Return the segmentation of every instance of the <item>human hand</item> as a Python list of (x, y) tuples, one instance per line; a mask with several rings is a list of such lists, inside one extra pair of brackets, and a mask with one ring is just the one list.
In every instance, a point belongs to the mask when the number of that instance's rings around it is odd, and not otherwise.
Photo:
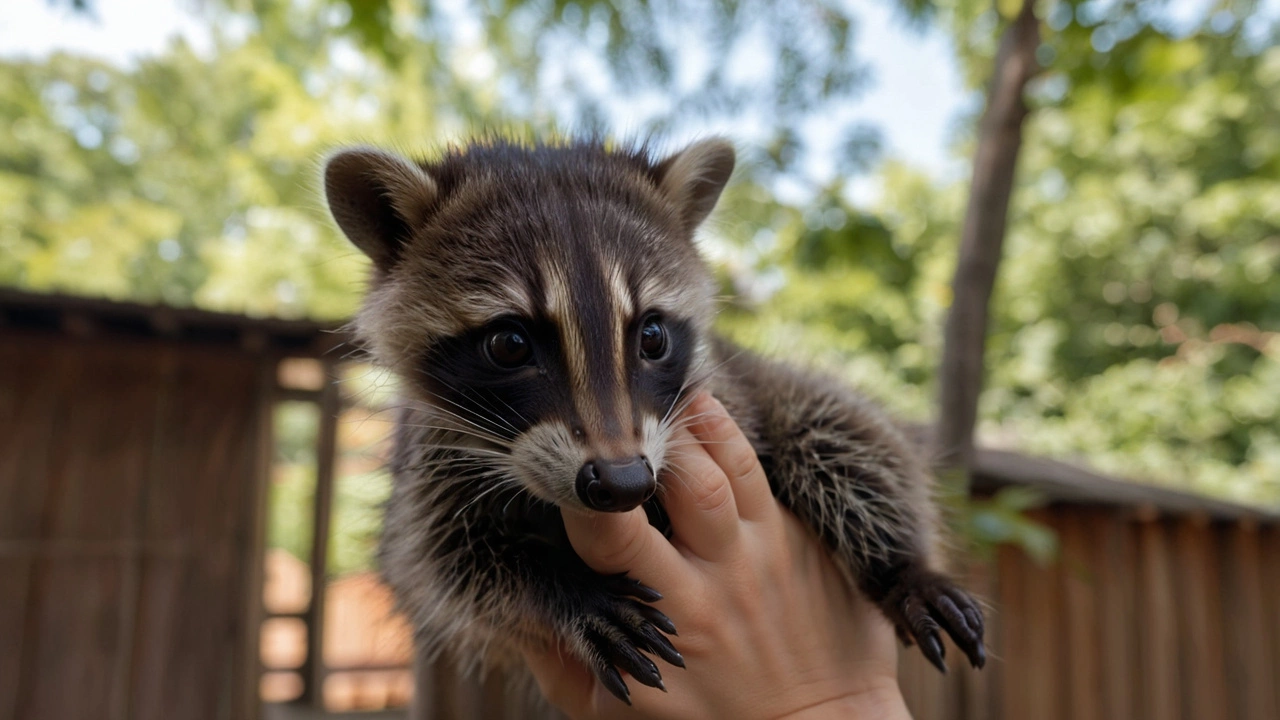
[(575, 550), (588, 565), (601, 574), (623, 573), (664, 594), (654, 605), (673, 620), (679, 634), (674, 641), (685, 661), (686, 669), (668, 668), (663, 675), (667, 693), (631, 682), (630, 709), (603, 688), (585, 668), (556, 648), (525, 649), (525, 657), (544, 695), (573, 718), (731, 718), (739, 720), (794, 718), (910, 718), (895, 679), (897, 648), (892, 627), (874, 606), (851, 589), (818, 540), (775, 500), (752, 447), (718, 401), (705, 393), (692, 403), (673, 444), (663, 502), (674, 528), (671, 542), (648, 523), (642, 508), (614, 515), (564, 510), (565, 527)]

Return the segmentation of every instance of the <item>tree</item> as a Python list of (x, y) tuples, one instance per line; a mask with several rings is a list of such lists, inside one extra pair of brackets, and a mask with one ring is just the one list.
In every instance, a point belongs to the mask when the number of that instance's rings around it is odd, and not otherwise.
[(988, 94), (986, 108), (981, 119), (968, 204), (962, 229), (950, 312), (947, 319), (939, 379), (940, 398), (937, 431), (938, 463), (946, 472), (954, 473), (963, 488), (972, 462), (979, 396), (984, 382), (984, 353), (989, 315), (988, 307), (1000, 263), (1008, 211), (1022, 140), (1022, 126), (1029, 112), (1023, 96), (1038, 67), (1039, 21), (1035, 13), (1035, 0), (1023, 0), (1019, 12), (1002, 33)]

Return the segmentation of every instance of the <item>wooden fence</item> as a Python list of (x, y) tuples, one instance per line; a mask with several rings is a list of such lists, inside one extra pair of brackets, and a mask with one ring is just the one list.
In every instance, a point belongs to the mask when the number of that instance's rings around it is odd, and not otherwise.
[(1280, 717), (1280, 532), (1273, 522), (1211, 520), (1202, 515), (1165, 515), (1108, 506), (1064, 504), (1039, 512), (1036, 518), (1056, 531), (1062, 545), (1058, 561), (1042, 567), (1016, 548), (1002, 548), (993, 564), (977, 568), (972, 585), (984, 593), (990, 603), (992, 661), (981, 674), (963, 667), (944, 680), (912, 652), (903, 657), (901, 678), (916, 720), (1004, 719), (1081, 720), (1143, 718), (1153, 720), (1268, 719)]

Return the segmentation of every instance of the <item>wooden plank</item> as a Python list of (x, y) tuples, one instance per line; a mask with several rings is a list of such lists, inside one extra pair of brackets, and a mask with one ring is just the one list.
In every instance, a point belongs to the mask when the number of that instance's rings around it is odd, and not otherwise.
[(243, 691), (243, 662), (235, 653), (247, 651), (239, 643), (241, 601), (249, 584), (237, 550), (237, 538), (246, 531), (244, 514), (257, 461), (256, 412), (258, 365), (252, 357), (185, 349), (177, 356), (154, 454), (145, 526), (148, 542), (180, 549), (184, 557), (149, 558), (142, 568), (137, 627), (141, 631), (134, 654), (130, 717), (144, 720), (180, 717), (195, 720), (232, 717)]
[(121, 637), (117, 613), (121, 599), (123, 574), (120, 560), (64, 558), (46, 568), (41, 578), (41, 601), (29, 618), (36, 641), (32, 644), (16, 717), (25, 720), (64, 720), (68, 718), (101, 717), (102, 710), (111, 706), (114, 673), (120, 662)]
[(257, 442), (253, 474), (248, 480), (250, 486), (247, 492), (244, 527), (238, 538), (236, 553), (241, 567), (245, 568), (246, 585), (239, 601), (241, 622), (236, 640), (234, 677), (239, 684), (239, 702), (233, 709), (232, 717), (253, 720), (260, 714), (259, 681), (262, 672), (259, 642), (262, 624), (266, 614), (263, 599), (263, 586), (265, 579), (265, 540), (269, 483), (274, 456), (273, 424), (277, 358), (272, 356), (259, 357), (257, 394), (254, 400), (255, 415), (251, 433)]
[(52, 352), (47, 341), (28, 343), (0, 342), (0, 420), (0, 498), (5, 498), (0, 504), (0, 717), (19, 717), (20, 689), (31, 666), (23, 657), (33, 649), (26, 641), (35, 642), (34, 632), (27, 633), (29, 609), (34, 599), (29, 592), (35, 569), (32, 557), (5, 546), (39, 543), (49, 485), (46, 481), (59, 408), (52, 400), (65, 377), (60, 356)]
[(1183, 650), (1179, 654), (1183, 710), (1186, 717), (1205, 720), (1226, 719), (1228, 706), (1220, 593), (1221, 581), (1217, 566), (1216, 540), (1205, 518), (1183, 518), (1176, 525), (1176, 553), (1178, 560), (1175, 570), (1177, 585), (1178, 632)]
[(321, 705), (325, 674), (324, 659), (324, 609), (328, 572), (328, 554), (337, 448), (337, 425), (342, 406), (336, 370), (332, 360), (324, 363), (326, 382), (321, 391), (320, 419), (316, 444), (316, 485), (313, 504), (313, 517), (310, 562), (312, 596), (306, 612), (308, 634), (307, 653), (302, 670), (304, 681), (303, 700), (317, 706)]
[(1066, 697), (1069, 703), (1066, 715), (1074, 720), (1097, 720), (1103, 717), (1101, 704), (1102, 684), (1099, 664), (1101, 652), (1100, 647), (1097, 589), (1098, 575), (1091, 562), (1095, 556), (1090, 510), (1083, 508), (1064, 508), (1062, 513), (1060, 538), (1061, 558), (1059, 565), (1065, 596), (1064, 610), (1066, 630), (1065, 645), (1068, 672)]
[(59, 394), (59, 387), (67, 382), (70, 369), (65, 366), (66, 353), (58, 351), (59, 345), (48, 341), (20, 342), (0, 342), (0, 421), (0, 499), (0, 541), (17, 539), (32, 540), (41, 536), (40, 524), (45, 500), (57, 415), (61, 408), (54, 400)]
[[(1266, 636), (1269, 640), (1273, 661), (1280, 665), (1280, 524), (1271, 524), (1263, 529), (1260, 574), (1263, 593), (1263, 606), (1266, 612), (1264, 619), (1266, 627)], [(1273, 701), (1280, 708), (1280, 682), (1273, 683), (1274, 697)]]
[(982, 606), (985, 626), (984, 639), (988, 654), (988, 665), (979, 672), (966, 665), (961, 669), (964, 686), (961, 706), (957, 708), (962, 711), (956, 715), (965, 720), (1000, 720), (992, 691), (991, 656), (999, 648), (1002, 637), (1001, 620), (993, 599), (997, 597), (996, 572), (994, 563), (971, 558), (967, 561), (966, 586)]
[(1174, 589), (1169, 544), (1164, 526), (1158, 518), (1141, 522), (1139, 527), (1140, 567), (1140, 605), (1143, 610), (1141, 621), (1142, 698), (1143, 716), (1155, 720), (1176, 720), (1180, 714), (1177, 621), (1173, 598)]
[(1027, 628), (1029, 617), (1025, 596), (1025, 568), (1029, 561), (1021, 550), (1005, 545), (997, 550), (998, 584), (998, 608), (1001, 620), (1000, 646), (995, 647), (986, 672), (992, 672), (999, 714), (1003, 717), (1013, 719), (1031, 717), (1026, 678), (1027, 661), (1029, 654)]
[(155, 378), (160, 370), (154, 349), (96, 343), (68, 343), (59, 351), (69, 354), (75, 380), (56, 400), (66, 409), (54, 439), (54, 458), (49, 474), (61, 483), (61, 493), (51, 515), (47, 538), (104, 541), (135, 539), (152, 441), (158, 393)]
[[(1061, 577), (1056, 565), (1042, 566), (1027, 558), (1024, 567), (1024, 596), (1026, 621), (1022, 631), (1026, 633), (1026, 656), (1024, 666), (1018, 670), (1025, 684), (1028, 714), (1019, 717), (1037, 718), (1045, 720), (1064, 720), (1066, 708), (1065, 689), (1062, 682), (1064, 658), (1062, 595)], [(1056, 532), (1059, 528), (1056, 513), (1049, 511), (1036, 511), (1027, 514), (1031, 519), (1045, 525)]]
[[(1230, 692), (1235, 699), (1235, 716), (1249, 720), (1275, 718), (1280, 716), (1275, 694), (1277, 663), (1265, 635), (1263, 596), (1261, 575), (1264, 559), (1261, 554), (1258, 528), (1250, 522), (1229, 525), (1225, 530), (1224, 566), (1227, 577), (1224, 587), (1227, 593), (1224, 605), (1228, 627), (1227, 642), (1228, 672)], [(1268, 559), (1268, 563), (1274, 565), (1274, 560)]]
[(1136, 532), (1132, 524), (1113, 511), (1104, 511), (1094, 515), (1090, 524), (1095, 539), (1093, 565), (1099, 576), (1097, 588), (1101, 647), (1100, 668), (1102, 697), (1101, 710), (1103, 717), (1113, 720), (1141, 717), (1138, 702), (1139, 663), (1137, 653), (1137, 631), (1138, 621), (1136, 575)]
[[(155, 362), (153, 355), (135, 346), (65, 340), (51, 343), (44, 349), (54, 361), (59, 384), (45, 401), (55, 408), (55, 426), (46, 446), (53, 454), (42, 478), (31, 480), (47, 488), (27, 603), (23, 671), (29, 675), (16, 705), (19, 716), (64, 715), (79, 703), (104, 718), (122, 718), (123, 692), (127, 682), (130, 637), (126, 610), (133, 595), (140, 500), (156, 407)], [(66, 678), (81, 674), (94, 676), (83, 694), (68, 694)], [(98, 553), (98, 545), (134, 551)]]
[(23, 680), (23, 644), (27, 605), (27, 596), (32, 567), (32, 561), (22, 558), (0, 556), (0, 717), (18, 718), (19, 683)]

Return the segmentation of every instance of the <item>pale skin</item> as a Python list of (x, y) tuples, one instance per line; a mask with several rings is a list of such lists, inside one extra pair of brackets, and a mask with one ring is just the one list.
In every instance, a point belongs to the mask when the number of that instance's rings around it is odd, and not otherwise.
[(663, 500), (674, 530), (670, 541), (648, 524), (641, 509), (615, 514), (564, 511), (564, 522), (574, 549), (591, 568), (605, 574), (624, 572), (665, 596), (653, 605), (672, 619), (679, 633), (673, 641), (685, 659), (686, 669), (660, 664), (667, 693), (627, 678), (633, 706), (628, 707), (605, 690), (586, 669), (556, 648), (527, 649), (524, 655), (545, 697), (575, 720), (598, 718), (733, 718), (739, 720), (910, 719), (896, 679), (897, 649), (893, 628), (877, 609), (848, 586), (818, 540), (773, 498), (763, 471), (749, 443), (718, 401), (704, 393), (685, 411), (688, 424), (675, 439)]

